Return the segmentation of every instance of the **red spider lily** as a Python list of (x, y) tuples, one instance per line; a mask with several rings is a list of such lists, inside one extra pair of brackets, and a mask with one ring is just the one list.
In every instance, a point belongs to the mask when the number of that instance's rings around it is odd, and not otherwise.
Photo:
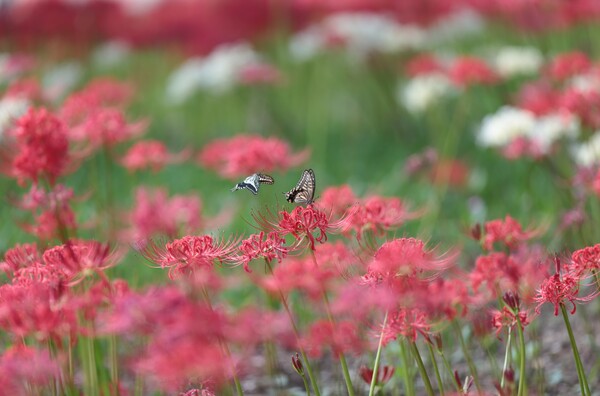
[(73, 190), (62, 185), (55, 185), (52, 190), (47, 192), (42, 189), (38, 185), (34, 184), (28, 193), (22, 197), (21, 201), (17, 204), (20, 208), (30, 211), (34, 216), (34, 222), (30, 224), (23, 224), (23, 228), (28, 232), (34, 235), (41, 240), (64, 239), (69, 232), (77, 229), (77, 224), (74, 211), (72, 210), (70, 202), (73, 197)]
[(143, 246), (139, 245), (137, 246), (140, 252), (144, 257), (163, 268), (169, 268), (169, 277), (172, 279), (179, 275), (191, 276), (196, 271), (201, 271), (212, 268), (215, 261), (223, 262), (232, 260), (232, 255), (239, 240), (219, 240), (207, 235), (203, 236), (186, 236), (168, 243), (163, 247), (150, 240)]
[(335, 241), (335, 242), (319, 245), (315, 251), (315, 257), (319, 267), (329, 268), (342, 275), (343, 276), (347, 276), (351, 275), (351, 271), (357, 266), (356, 270), (362, 272), (365, 270), (364, 266), (359, 257), (353, 252), (341, 241)]
[(336, 277), (337, 273), (331, 269), (324, 267), (315, 267), (310, 258), (305, 258), (301, 259), (288, 259), (282, 264), (273, 269), (273, 274), (265, 277), (260, 282), (262, 287), (272, 294), (276, 294), (280, 293), (287, 294), (294, 290), (300, 290), (313, 300), (318, 300), (322, 299), (324, 290), (328, 290), (329, 282)]
[[(412, 342), (416, 341), (418, 334), (428, 337), (429, 331), (431, 327), (429, 320), (424, 312), (417, 309), (413, 309), (403, 308), (388, 315), (388, 320), (386, 326), (382, 329), (382, 336), (383, 344), (386, 345), (391, 341), (396, 339), (399, 337), (404, 337)], [(377, 334), (378, 338), (381, 334)]]
[(86, 119), (80, 124), (71, 128), (70, 138), (76, 141), (89, 141), (93, 148), (104, 146), (112, 146), (118, 143), (129, 140), (145, 132), (148, 123), (144, 120), (128, 124), (122, 111), (114, 108), (103, 108), (92, 111)]
[(121, 164), (130, 171), (142, 170), (148, 168), (155, 172), (161, 170), (165, 165), (184, 161), (188, 156), (189, 152), (185, 151), (178, 154), (170, 154), (167, 150), (166, 146), (162, 142), (155, 140), (148, 140), (138, 142), (130, 148), (120, 161)]
[[(314, 251), (315, 249), (315, 241), (322, 243), (327, 242), (327, 232), (333, 228), (330, 225), (329, 220), (325, 213), (319, 210), (312, 205), (306, 207), (298, 206), (290, 213), (285, 211), (280, 212), (281, 218), (278, 224), (279, 232), (283, 235), (291, 234), (299, 242), (308, 241), (309, 248)], [(318, 235), (315, 237), (312, 232), (318, 232)]]
[(468, 313), (468, 309), (472, 301), (466, 283), (461, 279), (445, 279), (439, 278), (426, 282), (421, 282), (415, 289), (410, 291), (411, 300), (414, 307), (418, 308), (427, 313), (430, 318), (440, 317), (452, 321), (458, 316), (464, 317)]
[(585, 53), (577, 51), (566, 53), (557, 55), (550, 63), (547, 67), (547, 74), (554, 79), (561, 81), (565, 80), (578, 74), (583, 74), (591, 68), (592, 64), (589, 58)]
[(524, 157), (529, 157), (535, 159), (539, 159), (543, 157), (548, 154), (546, 149), (545, 149), (537, 142), (533, 140), (523, 137), (518, 137), (513, 139), (509, 144), (502, 149), (502, 155), (508, 159), (513, 160), (518, 159)]
[(491, 312), (492, 318), (492, 324), (495, 329), (496, 327), (496, 336), (498, 337), (503, 328), (512, 328), (518, 324), (523, 328), (529, 324), (530, 320), (528, 312), (521, 310), (518, 295), (508, 292), (504, 295), (503, 299), (507, 305), (502, 308), (502, 310), (494, 310)]
[(326, 212), (329, 213), (336, 218), (342, 217), (351, 206), (358, 200), (355, 195), (350, 186), (346, 185), (344, 185), (337, 187), (329, 187), (324, 190), (316, 204), (317, 207)]
[(525, 84), (521, 88), (517, 96), (516, 103), (517, 107), (533, 112), (535, 115), (540, 116), (556, 111), (560, 97), (559, 93), (546, 79)]
[(576, 310), (576, 303), (588, 302), (594, 299), (600, 294), (600, 290), (596, 290), (587, 295), (582, 297), (578, 297), (580, 289), (580, 283), (582, 279), (574, 273), (568, 272), (560, 274), (560, 260), (556, 257), (556, 273), (543, 281), (534, 300), (538, 304), (535, 309), (536, 313), (540, 313), (542, 305), (548, 302), (554, 305), (554, 315), (557, 316), (559, 311), (559, 307), (569, 302), (572, 306), (571, 314), (574, 314)]
[(135, 205), (130, 214), (129, 217), (133, 227), (125, 237), (131, 240), (147, 239), (156, 234), (164, 234), (173, 239), (178, 234), (180, 230), (185, 233), (189, 233), (198, 231), (203, 221), (201, 215), (202, 203), (196, 195), (176, 195), (170, 198), (166, 190), (162, 189), (158, 189), (150, 190), (140, 186), (135, 193)]
[(208, 389), (191, 389), (187, 391), (180, 393), (179, 396), (216, 396), (216, 394), (212, 391)]
[(71, 240), (64, 244), (51, 248), (45, 251), (43, 255), (43, 259), (45, 263), (61, 272), (71, 284), (77, 284), (89, 275), (98, 274), (103, 280), (107, 281), (103, 273), (107, 269), (117, 264), (121, 255), (111, 251), (109, 245), (95, 241), (75, 240)]
[(86, 119), (98, 108), (122, 108), (129, 104), (133, 92), (132, 88), (129, 84), (109, 79), (96, 79), (88, 84), (84, 89), (73, 94), (66, 99), (61, 109), (60, 114), (61, 118), (70, 126), (80, 125)]
[(78, 328), (75, 306), (70, 303), (69, 296), (65, 293), (57, 295), (56, 290), (51, 283), (30, 282), (26, 285), (16, 284), (7, 284), (0, 286), (0, 327), (17, 337), (33, 337), (41, 342), (52, 340), (60, 345), (63, 338), (74, 335)]
[(153, 379), (161, 389), (171, 390), (180, 388), (182, 384), (201, 383), (209, 379), (217, 384), (227, 380), (233, 373), (234, 362), (223, 351), (222, 345), (228, 338), (224, 331), (227, 318), (222, 313), (215, 310), (203, 302), (195, 301), (174, 287), (151, 289), (141, 294), (128, 293), (114, 300), (114, 310), (99, 321), (102, 333), (131, 335), (133, 333), (142, 333), (147, 341), (145, 350), (138, 354), (134, 363), (135, 370)]
[(68, 153), (69, 145), (66, 134), (67, 130), (64, 124), (54, 115), (44, 108), (36, 109), (30, 108), (23, 116), (16, 121), (16, 128), (9, 133), (15, 140), (15, 144), (10, 153), (5, 153), (10, 159), (10, 167), (6, 172), (18, 180), (21, 185), (27, 180), (36, 182), (41, 178), (53, 184), (58, 177), (64, 174), (69, 163), (69, 157)]
[(582, 90), (575, 88), (571, 88), (561, 94), (558, 105), (559, 109), (577, 115), (583, 124), (591, 128), (600, 128), (600, 117), (599, 113), (600, 107), (600, 93), (592, 89), (586, 90)]
[(39, 102), (42, 98), (42, 90), (38, 81), (34, 79), (30, 78), (25, 78), (27, 79), (18, 80), (11, 83), (7, 89), (5, 93), (5, 97), (16, 97), (25, 99), (29, 101), (35, 101)]
[(277, 84), (281, 82), (283, 78), (282, 73), (274, 66), (267, 64), (250, 64), (241, 69), (239, 73), (238, 78), (243, 85), (256, 85)]
[(21, 268), (25, 268), (37, 263), (41, 263), (41, 257), (35, 243), (30, 244), (20, 244), (7, 250), (4, 255), (4, 261), (0, 262), (0, 268), (10, 277)]
[(524, 231), (519, 223), (509, 215), (507, 215), (504, 220), (498, 219), (487, 222), (484, 225), (485, 232), (482, 245), (484, 249), (491, 250), (494, 243), (499, 242), (503, 244), (510, 249), (513, 249), (523, 242), (526, 241), (539, 234), (540, 230), (530, 230)]
[(331, 302), (331, 309), (333, 314), (337, 317), (349, 318), (358, 323), (370, 323), (379, 314), (383, 315), (387, 311), (397, 308), (398, 300), (398, 294), (389, 288), (375, 287), (366, 287), (353, 279), (350, 281), (342, 284), (336, 288), (336, 292)]
[(275, 259), (279, 262), (286, 257), (289, 251), (289, 248), (285, 246), (285, 240), (278, 232), (269, 232), (265, 239), (265, 234), (262, 230), (259, 234), (254, 234), (242, 241), (239, 250), (242, 253), (238, 257), (234, 259), (236, 263), (239, 263), (243, 265), (245, 271), (250, 272), (249, 263), (257, 258), (262, 257), (270, 262)]
[(244, 177), (250, 174), (261, 172), (283, 171), (302, 163), (310, 156), (307, 150), (292, 155), (289, 145), (285, 142), (276, 138), (266, 138), (256, 135), (239, 135), (229, 139), (218, 139), (205, 146), (199, 155), (198, 159), (201, 164), (207, 168), (214, 170), (220, 175), (227, 178), (235, 178)]
[(582, 277), (588, 273), (597, 271), (600, 267), (600, 244), (596, 244), (596, 245), (580, 249), (572, 253), (571, 258), (571, 262), (568, 266), (568, 271), (576, 274), (577, 276)]
[(508, 290), (517, 290), (521, 296), (525, 301), (529, 301), (533, 296), (538, 285), (547, 274), (546, 266), (548, 258), (541, 249), (523, 247), (507, 256), (507, 253), (495, 252), (480, 256), (476, 260), (475, 267), (469, 275), (469, 279), (474, 290), (478, 291), (481, 285), (485, 284), (487, 287), (488, 298), (481, 295), (479, 297), (494, 299), (499, 297)]
[(17, 345), (6, 349), (0, 358), (0, 388), (5, 395), (26, 395), (31, 394), (32, 389), (50, 384), (51, 381), (58, 378), (60, 374), (60, 363), (52, 359), (48, 351), (44, 350), (38, 350), (34, 348), (23, 345)]
[(436, 56), (431, 54), (421, 54), (410, 59), (407, 63), (405, 67), (405, 73), (410, 77), (415, 77), (420, 75), (424, 75), (438, 72), (443, 73), (445, 68), (444, 66)]
[(355, 231), (358, 240), (361, 240), (364, 233), (369, 230), (373, 232), (377, 235), (380, 235), (387, 231), (395, 229), (403, 224), (406, 220), (414, 218), (417, 214), (408, 212), (404, 203), (398, 198), (387, 198), (376, 196), (372, 196), (354, 205), (349, 209), (345, 218), (339, 221), (343, 232)]
[[(388, 382), (393, 376), (395, 369), (393, 366), (383, 366), (378, 369), (376, 384), (381, 386)], [(359, 368), (359, 372), (360, 376), (366, 384), (370, 384), (372, 381), (373, 373), (373, 369), (368, 368), (368, 367), (363, 365)]]
[(331, 349), (335, 358), (341, 355), (349, 352), (358, 354), (364, 351), (367, 346), (365, 341), (360, 338), (360, 330), (355, 322), (347, 321), (341, 321), (333, 324), (327, 320), (320, 320), (312, 324), (306, 337), (301, 341), (310, 355), (315, 357), (319, 357), (323, 355), (325, 349)]
[(500, 79), (499, 75), (495, 72), (483, 60), (472, 57), (464, 57), (456, 59), (450, 67), (448, 73), (451, 79), (457, 84), (463, 86), (467, 86), (473, 84), (479, 84), (488, 85), (497, 83)]
[[(116, 300), (130, 293), (128, 284), (123, 280), (118, 279), (111, 282), (107, 281), (102, 281), (94, 284), (86, 289), (84, 293), (74, 296), (72, 303), (77, 309), (78, 314), (90, 323), (94, 322), (101, 311), (107, 307), (111, 307)], [(93, 328), (91, 331), (81, 328), (79, 332), (94, 334), (95, 330)]]
[(383, 283), (392, 285), (398, 281), (404, 280), (432, 272), (436, 273), (450, 266), (455, 258), (456, 254), (448, 254), (446, 258), (436, 257), (433, 250), (426, 250), (425, 243), (420, 240), (412, 238), (400, 238), (384, 243), (377, 251), (367, 270), (367, 274), (363, 278), (364, 282), (368, 284), (376, 284)]

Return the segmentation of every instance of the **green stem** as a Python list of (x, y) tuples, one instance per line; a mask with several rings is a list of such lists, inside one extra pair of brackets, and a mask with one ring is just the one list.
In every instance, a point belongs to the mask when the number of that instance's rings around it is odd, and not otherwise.
[(116, 336), (112, 335), (109, 339), (109, 347), (111, 359), (111, 380), (113, 387), (112, 394), (118, 396), (119, 394), (119, 388), (118, 365), (117, 342)]
[(435, 373), (437, 382), (438, 384), (439, 392), (440, 396), (444, 396), (444, 389), (443, 384), (437, 363), (432, 345), (428, 342), (426, 342), (428, 349), (431, 361), (434, 368)]
[(434, 394), (432, 386), (428, 375), (422, 359), (419, 351), (416, 345), (416, 342), (412, 341), (408, 341), (420, 372), (428, 395), (433, 396)]
[(445, 368), (453, 382), (456, 387), (458, 393), (459, 391), (459, 394), (462, 390), (461, 387), (456, 378), (443, 352), (444, 351), (438, 350), (438, 352), (440, 355)]
[(404, 378), (404, 381), (407, 395), (411, 396), (415, 394), (414, 389), (413, 379), (411, 373), (411, 361), (409, 358), (405, 343), (401, 341), (400, 344), (401, 351), (403, 363), (403, 369), (402, 374)]
[[(228, 360), (232, 367), (232, 375), (234, 383), (238, 396), (243, 396), (244, 394), (241, 384), (236, 374), (236, 369), (229, 349), (227, 344), (219, 334), (218, 338), (221, 346)], [(201, 290), (206, 303), (211, 311), (215, 312), (214, 311), (210, 298), (207, 291), (205, 287), (202, 287)]]
[(517, 314), (517, 330), (519, 339), (520, 357), (519, 378), (519, 382), (518, 387), (517, 396), (523, 396), (526, 388), (526, 350), (524, 338), (524, 333), (520, 319)]
[(581, 390), (583, 396), (591, 396), (590, 388), (589, 387), (583, 365), (581, 361), (576, 342), (565, 306), (562, 302), (560, 306), (565, 324), (567, 329), (577, 368), (578, 374)]
[(387, 323), (388, 312), (386, 312), (383, 323), (380, 338), (376, 355), (374, 365), (370, 388), (369, 392), (369, 396), (374, 396), (375, 389), (376, 387), (378, 375), (378, 368), (380, 363), (382, 348), (383, 350), (383, 339), (384, 333)]
[(509, 365), (512, 336), (512, 329), (513, 328), (509, 327), (508, 330), (507, 342), (503, 366), (501, 377), (500, 386), (502, 390), (504, 388), (505, 378), (505, 374), (507, 370)]
[[(300, 339), (299, 331), (295, 322), (293, 315), (285, 297), (282, 292), (278, 287), (278, 292), (282, 303), (291, 323), (294, 334), (296, 338), (299, 349), (305, 365), (314, 391), (316, 396), (320, 396), (320, 392), (317, 381), (307, 356), (304, 349), (301, 344)], [(273, 270), (269, 260), (265, 259), (265, 262), (270, 274), (273, 275)]]
[(482, 393), (482, 389), (478, 378), (478, 374), (476, 368), (469, 352), (465, 341), (462, 335), (462, 332), (459, 325), (457, 321), (453, 321), (453, 325), (461, 344), (461, 347), (474, 380), (477, 389), (479, 393)]
[[(341, 350), (338, 354), (347, 390), (349, 396), (354, 396), (354, 389), (352, 383), (345, 356)], [(335, 326), (335, 322), (331, 310), (326, 291), (322, 290), (323, 299), (325, 304), (325, 307), (329, 322), (333, 326)], [(313, 250), (310, 250), (313, 262), (316, 268), (318, 268), (318, 264)]]

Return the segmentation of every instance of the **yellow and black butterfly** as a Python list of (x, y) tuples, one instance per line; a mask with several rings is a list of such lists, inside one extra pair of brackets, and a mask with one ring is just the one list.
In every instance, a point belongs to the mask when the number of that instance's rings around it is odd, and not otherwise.
[(274, 184), (274, 180), (272, 176), (266, 174), (256, 173), (246, 178), (243, 181), (236, 184), (231, 190), (232, 192), (241, 189), (245, 189), (249, 190), (252, 194), (257, 195), (261, 184)]
[(291, 203), (302, 204), (312, 204), (314, 201), (314, 197), (316, 185), (316, 181), (313, 169), (306, 169), (303, 173), (300, 179), (294, 188), (288, 192), (283, 194), (287, 195), (286, 196), (286, 200)]

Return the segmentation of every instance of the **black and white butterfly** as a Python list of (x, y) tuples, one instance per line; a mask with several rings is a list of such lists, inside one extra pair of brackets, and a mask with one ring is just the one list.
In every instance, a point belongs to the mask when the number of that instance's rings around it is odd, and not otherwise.
[(304, 204), (312, 204), (314, 201), (314, 197), (316, 185), (315, 175), (313, 169), (308, 169), (303, 172), (301, 177), (295, 187), (288, 192), (283, 194), (287, 195), (286, 196), (286, 200), (291, 203)]
[(249, 190), (252, 194), (257, 195), (261, 184), (274, 184), (274, 179), (270, 175), (258, 173), (256, 173), (244, 179), (244, 181), (237, 183), (230, 191), (234, 191), (238, 190), (246, 188), (245, 189)]

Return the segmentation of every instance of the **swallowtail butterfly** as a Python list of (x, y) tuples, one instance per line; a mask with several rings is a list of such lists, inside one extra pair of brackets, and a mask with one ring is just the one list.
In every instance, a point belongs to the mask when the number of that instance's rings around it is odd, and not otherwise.
[(237, 183), (230, 191), (234, 191), (238, 190), (246, 188), (245, 189), (249, 190), (252, 194), (257, 195), (261, 184), (274, 184), (274, 179), (269, 175), (256, 173), (244, 179), (244, 181)]
[(312, 169), (304, 170), (304, 171), (300, 179), (294, 188), (288, 192), (283, 194), (287, 195), (286, 196), (286, 200), (291, 203), (304, 204), (312, 204), (314, 201), (314, 195), (315, 191), (316, 183), (314, 172)]

